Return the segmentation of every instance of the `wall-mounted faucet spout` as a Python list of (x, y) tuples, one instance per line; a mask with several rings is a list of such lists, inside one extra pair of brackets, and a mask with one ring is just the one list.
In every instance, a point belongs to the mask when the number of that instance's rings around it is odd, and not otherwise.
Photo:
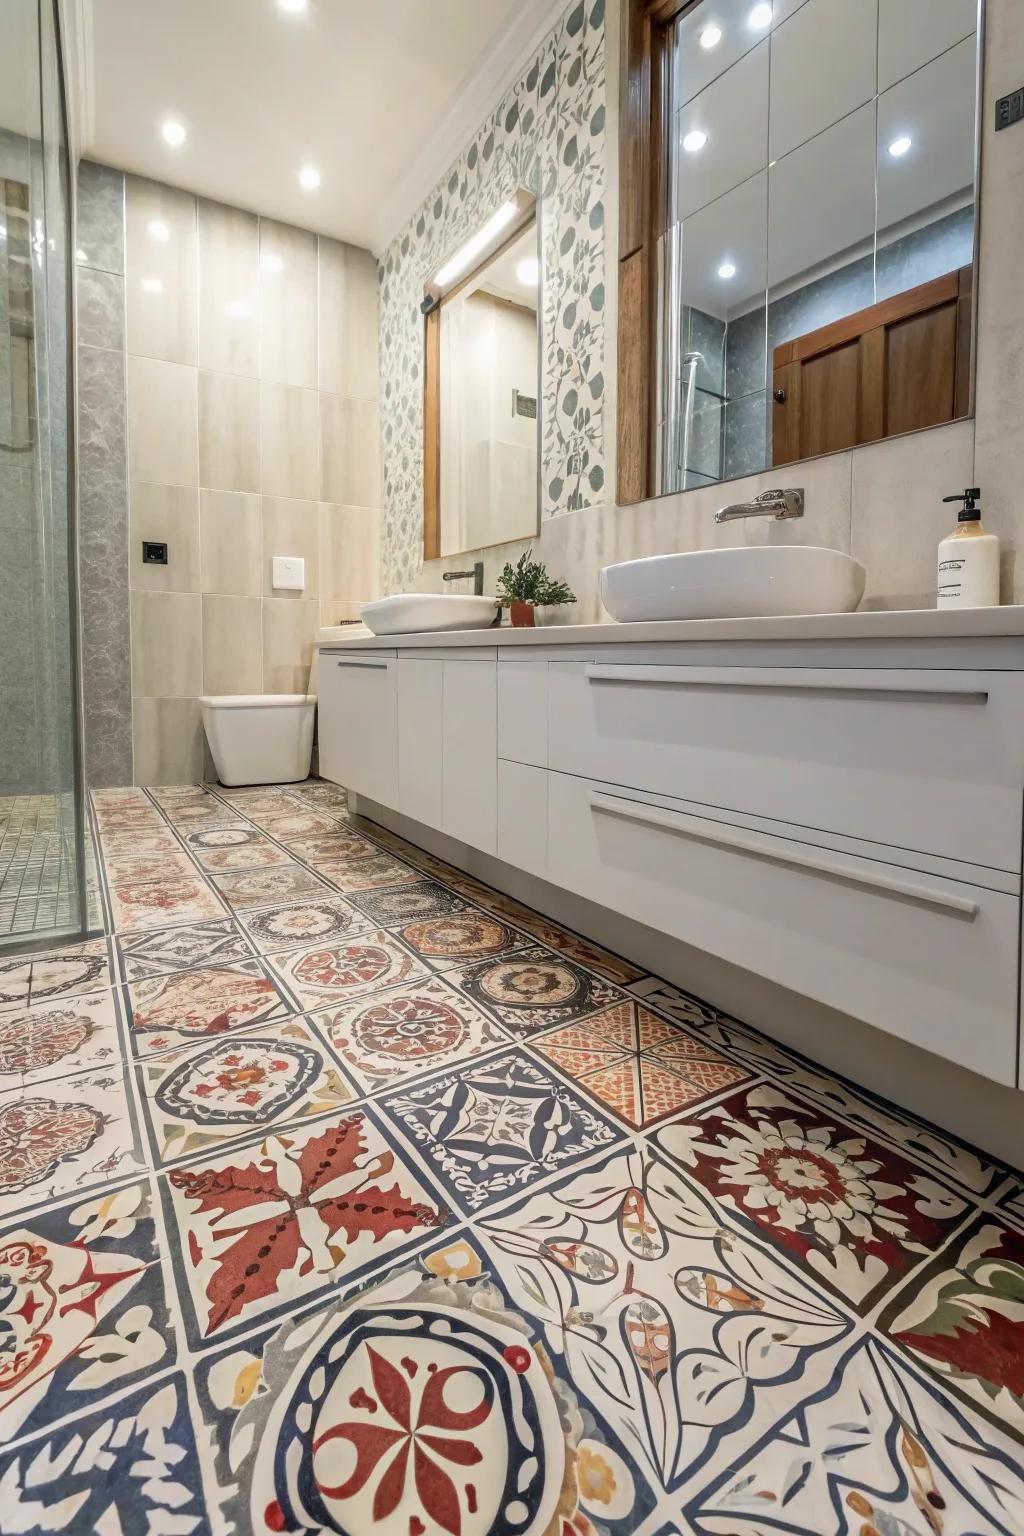
[(443, 573), (442, 579), (446, 582), (472, 577), (474, 581), (474, 593), (478, 596), (483, 594), (484, 565), (482, 561), (477, 561), (471, 570), (459, 571), (447, 571)]
[(719, 524), (738, 519), (752, 517), (773, 517), (777, 519), (786, 519), (802, 517), (804, 508), (804, 493), (802, 489), (774, 489), (763, 492), (750, 501), (727, 505), (715, 512), (715, 521)]

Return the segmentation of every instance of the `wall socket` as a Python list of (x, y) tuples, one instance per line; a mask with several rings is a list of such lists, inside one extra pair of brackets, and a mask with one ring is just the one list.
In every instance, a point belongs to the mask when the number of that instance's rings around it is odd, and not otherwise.
[(142, 541), (142, 563), (151, 564), (168, 565), (168, 546), (166, 542)]
[(995, 121), (995, 130), (999, 131), (1021, 120), (1024, 116), (1024, 86), (999, 99), (996, 104)]

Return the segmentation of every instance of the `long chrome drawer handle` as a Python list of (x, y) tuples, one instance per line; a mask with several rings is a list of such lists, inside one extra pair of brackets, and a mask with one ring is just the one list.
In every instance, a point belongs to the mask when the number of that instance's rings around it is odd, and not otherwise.
[(849, 678), (838, 680), (826, 671), (796, 672), (790, 677), (766, 676), (764, 670), (755, 668), (710, 668), (603, 664), (591, 663), (583, 667), (588, 683), (634, 683), (681, 687), (730, 687), (750, 690), (811, 691), (838, 694), (879, 695), (904, 698), (923, 697), (938, 700), (946, 699), (961, 702), (987, 703), (989, 691), (974, 684), (954, 685), (945, 678), (922, 678), (909, 685), (905, 681), (875, 676), (869, 681)]
[(337, 660), (335, 664), (340, 667), (349, 667), (375, 669), (387, 669), (389, 664), (386, 660), (342, 659), (344, 660)]
[(712, 829), (705, 823), (681, 813), (592, 791), (589, 797), (591, 807), (596, 811), (655, 827), (714, 846), (718, 846), (781, 864), (795, 867), (960, 915), (973, 920), (979, 912), (978, 903), (954, 894), (940, 891), (912, 880), (880, 872), (855, 870), (823, 853), (798, 852), (780, 848), (772, 838), (722, 824)]

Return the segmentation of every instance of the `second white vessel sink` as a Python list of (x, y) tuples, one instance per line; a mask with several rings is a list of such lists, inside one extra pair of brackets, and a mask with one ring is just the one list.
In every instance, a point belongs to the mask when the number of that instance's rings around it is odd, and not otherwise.
[(362, 606), (361, 615), (366, 626), (376, 635), (416, 633), (489, 628), (500, 610), (495, 597), (455, 594), (401, 593)]
[(809, 546), (769, 545), (716, 549), (644, 558), (603, 567), (600, 580), (602, 601), (610, 616), (621, 622), (741, 617), (795, 616), (855, 611), (863, 595), (866, 577), (865, 566), (850, 556), (832, 549)]

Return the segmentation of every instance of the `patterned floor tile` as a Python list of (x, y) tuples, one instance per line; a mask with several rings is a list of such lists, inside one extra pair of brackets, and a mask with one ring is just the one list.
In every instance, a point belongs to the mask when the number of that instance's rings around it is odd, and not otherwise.
[(325, 894), (314, 901), (305, 899), (282, 906), (241, 913), (238, 919), (258, 951), (265, 953), (291, 948), (301, 943), (329, 943), (370, 929), (372, 925), (366, 917), (341, 896)]
[(312, 873), (296, 862), (267, 869), (215, 876), (216, 888), (230, 907), (237, 911), (277, 905), (287, 900), (302, 897), (321, 898), (330, 893), (328, 887)]
[(878, 1326), (898, 1345), (944, 1383), (1024, 1442), (1024, 1236), (1001, 1221), (982, 1217), (969, 1227), (895, 1298)]
[(829, 1115), (773, 1086), (762, 1083), (655, 1133), (655, 1141), (678, 1160), (726, 1209), (737, 1212), (858, 1308), (869, 1308), (951, 1236), (968, 1211), (966, 1202), (915, 1164)]
[(407, 984), (384, 993), (374, 990), (372, 997), (332, 1007), (314, 1015), (317, 1023), (355, 1079), (366, 1092), (429, 1069), (448, 1065), (509, 1042), (503, 1031), (438, 977), (431, 977), (416, 984)]
[(343, 823), (337, 818), (326, 812), (317, 811), (313, 809), (303, 810), (295, 806), (281, 807), (283, 813), (269, 815), (261, 813), (252, 817), (253, 821), (278, 842), (286, 843), (297, 838), (308, 838), (314, 835), (337, 832)]
[(223, 917), (213, 921), (119, 936), (116, 941), (124, 979), (128, 981), (140, 980), (152, 975), (163, 975), (205, 964), (224, 964), (250, 958), (252, 950), (234, 919)]
[(294, 1011), (260, 962), (250, 958), (228, 964), (204, 966), (128, 985), (130, 1005), (129, 1038), (136, 1055), (145, 1056), (204, 1037), (215, 1036), (289, 1017)]
[(724, 1057), (698, 1037), (691, 1036), (632, 1001), (622, 1001), (594, 1014), (582, 1022), (531, 1038), (530, 1045), (576, 1079), (580, 1085), (634, 1126), (650, 1126), (688, 1106), (696, 1105), (754, 1076), (748, 1067)]
[(106, 940), (102, 938), (40, 954), (17, 954), (0, 959), (0, 1006), (18, 1005), (29, 1006), (101, 990), (112, 985)]
[(501, 959), (447, 972), (448, 979), (496, 1017), (517, 1036), (526, 1037), (546, 1027), (583, 1018), (623, 999), (623, 993), (576, 964), (537, 946)]
[(38, 1086), (0, 1091), (0, 1205), (6, 1214), (139, 1172), (145, 1167), (133, 1121), (125, 1066), (116, 1062), (106, 1068), (65, 1077)]
[(338, 1110), (358, 1094), (321, 1040), (305, 1020), (293, 1019), (268, 1028), (245, 1031), (214, 1042), (148, 1057), (136, 1067), (155, 1163), (169, 1164), (270, 1127)]
[(369, 857), (379, 852), (377, 846), (366, 838), (356, 833), (344, 831), (338, 831), (287, 840), (287, 846), (292, 854), (314, 867), (319, 863), (341, 863), (347, 860)]
[(529, 944), (531, 936), (482, 912), (467, 912), (415, 921), (396, 930), (403, 941), (437, 969), (448, 969), (459, 961), (498, 957)]
[(120, 932), (163, 927), (173, 923), (190, 923), (224, 915), (224, 906), (215, 893), (198, 878), (141, 883), (111, 882), (109, 888), (115, 929)]
[(376, 849), (365, 857), (343, 859), (337, 862), (331, 860), (317, 861), (315, 868), (321, 875), (339, 890), (349, 893), (371, 890), (424, 880), (425, 876), (419, 871), (403, 864), (388, 853)]
[(349, 1282), (447, 1223), (450, 1217), (406, 1160), (390, 1145), (370, 1110), (361, 1110), (264, 1139), (171, 1171), (160, 1179), (168, 1220), (175, 1232), (176, 1274), (193, 1343), (208, 1341), (283, 1306), (313, 1296), (323, 1288)]
[(273, 1511), (271, 1529), (364, 1533), (385, 1536), (509, 1536), (517, 1531), (532, 1536), (635, 1536), (654, 1507), (654, 1493), (626, 1444), (590, 1414), (571, 1381), (555, 1372), (549, 1332), (518, 1311), (472, 1239), (463, 1235), (422, 1251), (378, 1284), (254, 1335), (199, 1365), (197, 1383), (201, 1410), (211, 1433), (216, 1479), (231, 1492), (224, 1511), (236, 1531), (267, 1529), (266, 1511)]
[(193, 880), (195, 876), (194, 867), (184, 853), (179, 850), (172, 853), (152, 853), (140, 852), (108, 853), (104, 861), (108, 879), (114, 882), (132, 884), (176, 880)]
[(620, 1140), (622, 1133), (522, 1052), (513, 1052), (481, 1063), (465, 1065), (383, 1099), (384, 1106), (457, 1202), (470, 1214), (522, 1190), (534, 1181)]
[(112, 1195), (101, 1194), (25, 1216), (0, 1232), (0, 1314), (3, 1318), (0, 1381), (0, 1443), (8, 1444), (115, 1391), (136, 1384), (174, 1361), (175, 1345), (168, 1315), (149, 1188), (144, 1181), (124, 1186)]
[(126, 1395), (10, 1451), (0, 1453), (0, 1474), (5, 1522), (12, 1532), (151, 1533), (199, 1533), (211, 1530), (204, 1513), (204, 1497), (184, 1378), (176, 1374)]
[(764, 1426), (786, 1413), (829, 1376), (854, 1325), (848, 1315), (756, 1238), (725, 1230), (712, 1202), (659, 1157), (642, 1156), (627, 1147), (581, 1172), (572, 1173), (477, 1226), (490, 1265), (503, 1279), (516, 1305), (550, 1340), (557, 1362), (585, 1399), (595, 1420), (614, 1429), (620, 1441), (637, 1447), (659, 1486), (669, 1493), (715, 1457), (724, 1442), (735, 1448), (751, 1444)]
[(1008, 1536), (1024, 1529), (1024, 1468), (1017, 1445), (985, 1426), (972, 1425), (897, 1357), (874, 1340), (857, 1343), (827, 1385), (769, 1432), (754, 1453), (730, 1468), (685, 1507), (685, 1528), (703, 1536), (727, 1532), (740, 1536), (760, 1536), (768, 1530), (788, 1536), (824, 1531), (862, 1536), (941, 1536), (954, 1532), (984, 1536)]
[(17, 1007), (0, 1009), (0, 1090), (32, 1085), (88, 1069), (103, 1067), (123, 1057), (116, 997), (111, 989), (102, 992), (64, 998), (27, 1009)]
[(371, 930), (335, 943), (266, 955), (266, 962), (302, 1012), (362, 995), (374, 990), (411, 982), (428, 974), (427, 968), (403, 945), (383, 930)]
[(201, 825), (206, 826), (215, 824), (236, 825), (240, 819), (235, 809), (212, 797), (208, 797), (201, 801), (186, 801), (165, 808), (165, 814), (172, 825), (181, 830)]
[(469, 906), (458, 895), (433, 881), (416, 879), (412, 872), (408, 872), (413, 883), (407, 883), (380, 890), (370, 890), (351, 893), (352, 904), (362, 911), (377, 925), (387, 928), (397, 927), (410, 920), (469, 911)]
[(291, 862), (289, 854), (268, 840), (256, 838), (231, 846), (193, 847), (193, 853), (198, 863), (206, 870), (213, 872), (259, 869)]
[(104, 860), (111, 856), (138, 856), (151, 854), (177, 855), (181, 848), (169, 829), (158, 823), (152, 830), (124, 831), (105, 831), (99, 828)]

